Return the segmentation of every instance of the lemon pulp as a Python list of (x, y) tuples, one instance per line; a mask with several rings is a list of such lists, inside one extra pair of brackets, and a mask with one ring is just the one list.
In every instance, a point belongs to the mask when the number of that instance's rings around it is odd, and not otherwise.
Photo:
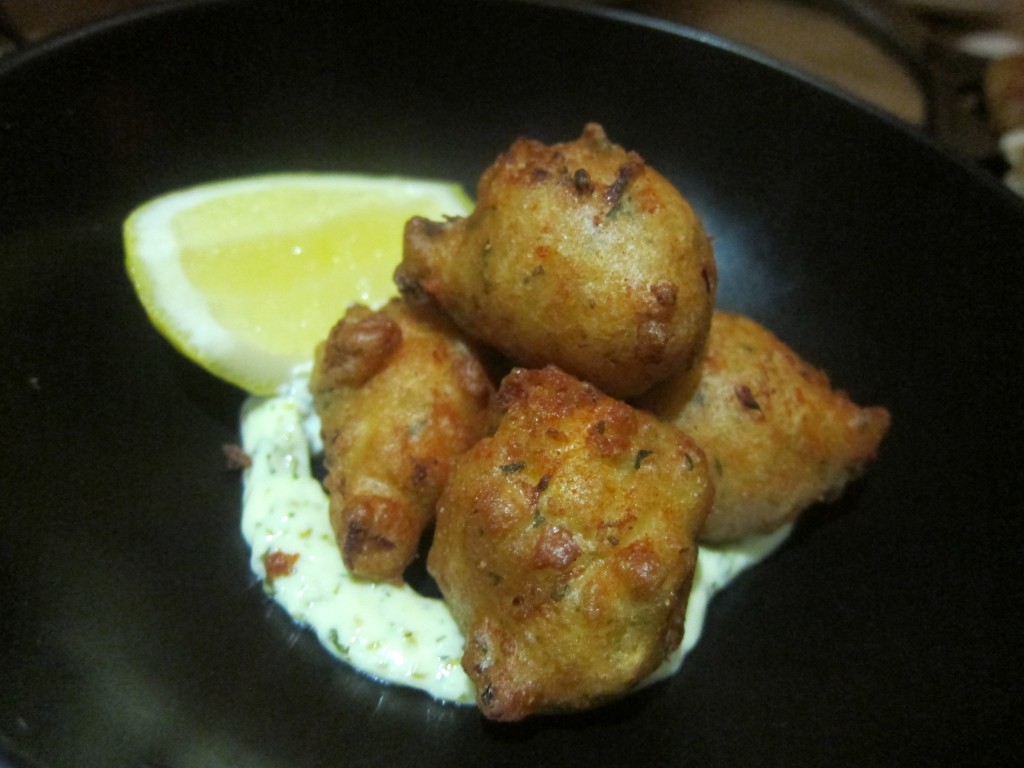
[(315, 346), (352, 302), (378, 305), (395, 293), (391, 275), (401, 256), (403, 223), (416, 214), (433, 218), (466, 213), (470, 202), (460, 187), (448, 182), (338, 174), (292, 174), (253, 177), (209, 184), (169, 193), (138, 207), (125, 222), (126, 265), (140, 299), (155, 326), (182, 353), (219, 376), (255, 394), (269, 394), (289, 380), (292, 368), (309, 360)]

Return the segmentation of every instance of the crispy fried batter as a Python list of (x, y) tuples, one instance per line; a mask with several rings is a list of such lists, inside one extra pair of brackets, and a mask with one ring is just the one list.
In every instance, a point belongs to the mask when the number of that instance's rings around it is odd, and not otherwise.
[(351, 307), (318, 348), (310, 387), (322, 426), (331, 520), (345, 564), (353, 574), (372, 579), (400, 582), (405, 569), (415, 556), (423, 530), (433, 521), (435, 503), (447, 478), (453, 457), (466, 449), (486, 432), (492, 386), (476, 356), (447, 321), (426, 310), (415, 311), (397, 298), (376, 313), (361, 305)]
[(711, 244), (692, 208), (666, 179), (645, 164), (641, 157), (609, 141), (600, 125), (588, 124), (579, 140), (550, 146), (528, 139), (517, 140), (481, 177), (474, 214), (440, 223), (414, 218), (406, 224), (403, 261), (394, 275), (399, 288), (412, 299), (434, 298), (466, 332), (495, 347), (521, 365), (538, 367), (551, 362), (618, 397), (636, 396), (654, 383), (694, 364), (706, 336), (718, 280)]
[(489, 719), (518, 720), (533, 713), (590, 707), (625, 692), (653, 671), (680, 642), (696, 557), (695, 539), (714, 496), (710, 474), (700, 448), (681, 432), (551, 366), (540, 370), (515, 369), (502, 383), (496, 403), (504, 412), (496, 432), (460, 457), (439, 503), (434, 540), (427, 564), (468, 641), (462, 663), (477, 689), (479, 707)]
[(691, 373), (660, 386), (638, 403), (685, 431), (702, 446), (715, 472), (716, 498), (700, 541), (719, 543), (775, 529), (815, 502), (834, 499), (872, 460), (890, 424), (889, 412), (881, 407), (858, 407), (844, 392), (832, 389), (827, 375), (811, 366), (759, 324), (742, 316), (715, 311), (703, 363)]

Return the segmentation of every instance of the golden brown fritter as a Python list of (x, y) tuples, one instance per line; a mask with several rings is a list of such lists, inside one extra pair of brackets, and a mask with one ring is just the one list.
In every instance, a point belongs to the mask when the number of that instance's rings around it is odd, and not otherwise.
[(489, 719), (517, 720), (533, 713), (588, 708), (629, 690), (654, 670), (680, 642), (697, 553), (695, 539), (714, 496), (710, 474), (700, 448), (682, 432), (597, 390), (552, 366), (539, 370), (516, 369), (503, 380), (496, 401), (503, 414), (496, 432), (460, 457), (441, 499), (428, 565), (466, 638), (463, 666), (477, 688), (478, 706)]
[(466, 332), (502, 351), (518, 364), (535, 367), (552, 363), (618, 397), (636, 396), (656, 382), (693, 364), (707, 334), (718, 279), (711, 244), (692, 208), (666, 179), (645, 164), (641, 157), (609, 141), (600, 125), (588, 124), (579, 140), (550, 146), (520, 138), (484, 172), (479, 182), (476, 208), (470, 216), (438, 223), (415, 217), (406, 224), (403, 260), (395, 274), (396, 284), (410, 299), (434, 298)]
[(775, 529), (815, 502), (833, 499), (873, 459), (891, 421), (888, 411), (881, 407), (858, 407), (844, 392), (832, 389), (827, 375), (811, 366), (758, 323), (742, 316), (715, 311), (703, 363), (689, 375), (665, 383), (638, 403), (688, 433), (704, 450), (715, 473), (716, 499), (701, 536), (701, 542), (719, 543)]
[(370, 579), (400, 582), (405, 568), (415, 558), (422, 532), (433, 520), (436, 501), (447, 479), (453, 457), (469, 447), (487, 431), (492, 385), (479, 361), (454, 327), (441, 317), (424, 309), (414, 310), (397, 298), (378, 311), (353, 305), (318, 348), (310, 386), (322, 426), (331, 520), (346, 567), (354, 574)]

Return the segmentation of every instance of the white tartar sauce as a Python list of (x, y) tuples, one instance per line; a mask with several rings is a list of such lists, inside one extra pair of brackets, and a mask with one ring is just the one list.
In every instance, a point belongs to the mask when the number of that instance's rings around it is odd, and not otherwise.
[[(288, 391), (271, 398), (250, 397), (243, 406), (241, 421), (242, 446), (252, 461), (244, 473), (242, 532), (251, 548), (251, 566), (269, 595), (297, 622), (310, 628), (327, 650), (356, 669), (381, 681), (418, 688), (439, 700), (469, 705), (476, 701), (473, 686), (460, 664), (464, 640), (444, 601), (419, 595), (412, 587), (369, 582), (351, 577), (344, 567), (329, 520), (327, 494), (311, 471), (311, 457), (321, 452), (319, 425), (307, 388), (307, 372), (299, 371)], [(648, 679), (650, 683), (676, 673), (688, 651), (698, 642), (709, 599), (739, 573), (770, 554), (788, 535), (788, 527), (767, 536), (754, 538), (729, 547), (701, 547), (685, 621), (684, 639), (678, 650)]]

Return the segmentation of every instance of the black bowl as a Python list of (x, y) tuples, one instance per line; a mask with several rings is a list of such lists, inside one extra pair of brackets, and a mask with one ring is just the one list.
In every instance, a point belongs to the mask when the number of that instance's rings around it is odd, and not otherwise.
[[(648, 765), (946, 764), (955, 761), (1005, 762), (1022, 748), (1022, 532), (1021, 365), (1024, 205), (983, 172), (964, 164), (885, 116), (737, 49), (681, 29), (612, 12), (586, 13), (536, 5), (473, 1), (276, 2), (223, 0), (170, 5), (94, 26), (0, 61), (0, 473), (0, 742), (12, 757), (51, 766)], [(680, 185), (713, 233), (722, 274), (720, 303), (763, 321), (861, 402), (888, 405), (895, 421), (876, 466), (838, 504), (809, 511), (784, 549), (736, 582), (714, 602), (703, 639), (678, 676), (619, 703), (587, 714), (497, 725), (409, 690), (379, 685), (337, 663), (266, 598), (251, 573), (239, 528), (240, 480), (224, 468), (220, 444), (236, 440), (241, 393), (182, 360), (148, 323), (124, 274), (119, 226), (135, 204), (173, 188), (223, 177), (286, 170), (339, 170), (455, 178), (471, 188), (479, 172), (519, 134), (552, 141), (572, 138), (592, 119)]]

